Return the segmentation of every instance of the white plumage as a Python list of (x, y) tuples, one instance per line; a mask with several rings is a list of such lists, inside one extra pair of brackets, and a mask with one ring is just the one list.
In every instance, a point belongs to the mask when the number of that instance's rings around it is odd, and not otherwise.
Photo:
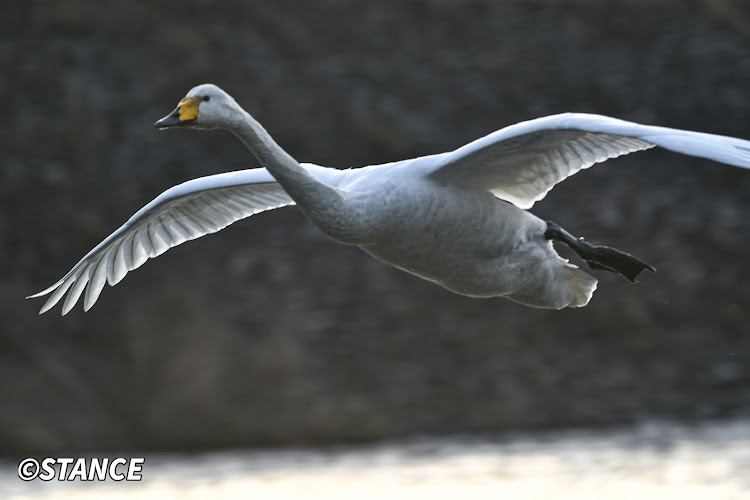
[(228, 95), (214, 85), (206, 84), (193, 88), (173, 113), (156, 123), (157, 127), (185, 126), (228, 129), (241, 139), (266, 168), (218, 174), (185, 182), (162, 193), (81, 259), (61, 280), (31, 298), (52, 293), (39, 314), (51, 309), (67, 293), (61, 313), (66, 314), (84, 293), (84, 310), (94, 305), (106, 282), (113, 285), (144, 262), (181, 243), (217, 231), (238, 220), (266, 210), (296, 204), (322, 232), (340, 242), (356, 245), (376, 258), (460, 294), (478, 297), (503, 296), (531, 306), (554, 308), (585, 306), (596, 287), (596, 278), (559, 257), (546, 234), (548, 224), (526, 211), (569, 175), (608, 159), (657, 146), (676, 152), (750, 169), (750, 142), (735, 138), (638, 124), (598, 115), (567, 113), (524, 122), (501, 129), (451, 152), (386, 164), (342, 171), (294, 161), (274, 142), (265, 130)]

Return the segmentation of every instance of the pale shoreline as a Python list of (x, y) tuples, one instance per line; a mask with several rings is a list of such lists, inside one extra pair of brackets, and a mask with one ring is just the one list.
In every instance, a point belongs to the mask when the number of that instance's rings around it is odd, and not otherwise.
[(329, 447), (216, 452), (188, 455), (146, 454), (142, 481), (135, 483), (88, 483), (22, 482), (16, 475), (17, 462), (0, 461), (0, 497), (6, 499), (122, 499), (131, 497), (161, 499), (194, 498), (229, 499), (260, 498), (266, 499), (409, 498), (451, 499), (455, 498), (572, 499), (619, 498), (700, 499), (750, 499), (750, 420), (727, 420), (690, 425), (659, 422), (607, 430), (579, 430), (513, 434), (496, 437), (458, 436), (396, 440), (373, 444)]

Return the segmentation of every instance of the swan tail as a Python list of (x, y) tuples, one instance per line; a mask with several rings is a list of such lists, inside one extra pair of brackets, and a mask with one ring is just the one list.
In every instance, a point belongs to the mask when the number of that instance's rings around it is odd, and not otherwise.
[(582, 307), (587, 305), (597, 287), (597, 279), (592, 275), (586, 271), (572, 265), (567, 264), (564, 269), (569, 278), (569, 283), (574, 295), (570, 303), (567, 304), (567, 307)]

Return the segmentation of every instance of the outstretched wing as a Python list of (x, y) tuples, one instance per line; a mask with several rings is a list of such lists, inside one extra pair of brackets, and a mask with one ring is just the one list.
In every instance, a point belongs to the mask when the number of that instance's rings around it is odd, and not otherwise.
[(265, 169), (260, 168), (214, 175), (195, 179), (168, 189), (136, 213), (123, 225), (82, 258), (63, 278), (49, 288), (27, 298), (38, 297), (53, 293), (39, 312), (44, 313), (58, 303), (67, 292), (62, 311), (63, 316), (76, 304), (85, 288), (84, 310), (91, 308), (99, 296), (105, 283), (115, 285), (130, 271), (140, 267), (147, 259), (155, 257), (182, 243), (220, 230), (234, 222), (259, 212), (294, 204), (292, 199)]
[(608, 159), (657, 146), (676, 152), (705, 158), (745, 168), (750, 168), (750, 141), (723, 136), (634, 123), (599, 115), (567, 113), (541, 118), (509, 126), (470, 143), (452, 152), (443, 155), (429, 176), (441, 182), (469, 188), (490, 190), (498, 197), (526, 209), (541, 199), (558, 183), (581, 170)]

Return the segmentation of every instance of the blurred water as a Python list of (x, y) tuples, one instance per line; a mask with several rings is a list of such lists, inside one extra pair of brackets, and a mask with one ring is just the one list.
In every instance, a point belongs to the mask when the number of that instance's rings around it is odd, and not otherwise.
[(141, 483), (91, 483), (21, 482), (16, 475), (17, 462), (0, 462), (0, 499), (81, 499), (158, 498), (266, 499), (407, 498), (453, 499), (463, 495), (469, 498), (558, 499), (611, 498), (750, 499), (750, 419), (696, 424), (650, 423), (634, 427), (603, 430), (579, 430), (478, 437), (417, 438), (356, 446), (220, 452), (189, 455), (147, 454)]

